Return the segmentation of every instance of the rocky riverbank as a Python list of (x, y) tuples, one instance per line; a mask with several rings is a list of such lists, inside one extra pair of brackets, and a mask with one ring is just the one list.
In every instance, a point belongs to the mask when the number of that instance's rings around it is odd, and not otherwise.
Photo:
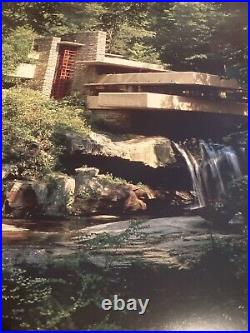
[(44, 216), (57, 217), (77, 215), (110, 214), (124, 214), (148, 212), (165, 208), (173, 211), (173, 207), (184, 206), (192, 201), (190, 181), (183, 159), (179, 156), (170, 140), (162, 137), (148, 137), (132, 135), (126, 136), (116, 136), (91, 132), (84, 136), (68, 135), (64, 136), (65, 149), (62, 161), (66, 173), (56, 172), (43, 180), (35, 179), (26, 179), (21, 176), (16, 165), (3, 165), (3, 180), (5, 185), (4, 200), (4, 214), (15, 217)]

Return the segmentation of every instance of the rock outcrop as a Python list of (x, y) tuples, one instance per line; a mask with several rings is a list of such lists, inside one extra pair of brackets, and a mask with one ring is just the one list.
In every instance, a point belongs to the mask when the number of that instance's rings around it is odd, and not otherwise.
[(107, 264), (108, 257), (110, 266), (129, 266), (136, 262), (141, 262), (145, 264), (163, 265), (171, 269), (184, 270), (188, 270), (201, 263), (205, 256), (209, 254), (214, 257), (215, 244), (220, 244), (226, 246), (234, 244), (234, 246), (246, 246), (244, 235), (241, 231), (242, 219), (233, 222), (229, 227), (222, 229), (213, 229), (213, 235), (211, 238), (211, 224), (205, 220), (198, 216), (176, 216), (174, 217), (167, 217), (134, 222), (128, 221), (122, 221), (97, 225), (88, 227), (81, 230), (77, 233), (76, 237), (72, 237), (73, 241), (81, 245), (82, 249), (86, 246), (91, 239), (99, 238), (100, 239), (105, 235), (110, 235), (112, 240), (103, 247), (100, 243), (96, 242), (97, 245), (93, 247), (88, 252), (89, 257), (94, 264), (103, 267)]
[(52, 182), (48, 183), (48, 194), (45, 203), (44, 211), (46, 215), (53, 216), (64, 216), (71, 213), (72, 207), (74, 200), (75, 183), (75, 179), (66, 175), (57, 175), (53, 177)]
[[(62, 162), (69, 175), (61, 173), (55, 173), (43, 181), (25, 179), (19, 174), (14, 165), (4, 165), (3, 174), (5, 184), (4, 197), (4, 214), (15, 217), (40, 216), (57, 217), (75, 215), (112, 214), (118, 215), (161, 210), (166, 211), (170, 207), (192, 201), (190, 195), (185, 196), (190, 189), (190, 178), (183, 159), (178, 153), (170, 139), (158, 136), (148, 137), (137, 135), (116, 135), (91, 132), (84, 136), (68, 133), (61, 138), (66, 147), (65, 153)], [(67, 167), (67, 161), (71, 167)]]
[(4, 214), (10, 215), (16, 218), (32, 216), (52, 216), (54, 217), (65, 216), (71, 213), (71, 206), (74, 200), (74, 196), (75, 182), (74, 178), (68, 177), (67, 175), (57, 174), (55, 176), (46, 182), (33, 181), (17, 180), (9, 183), (4, 195), (4, 199), (3, 210)]
[[(122, 179), (115, 178), (110, 175), (99, 174), (99, 170), (96, 168), (83, 167), (76, 169), (76, 177), (70, 177), (63, 174), (54, 174), (47, 180), (42, 182), (38, 181), (17, 180), (9, 182), (4, 194), (4, 205), (3, 210), (5, 215), (16, 217), (41, 216), (58, 217), (74, 215), (83, 216), (99, 214), (116, 214), (118, 215), (144, 212), (152, 206), (151, 202), (159, 202), (163, 205), (171, 204), (171, 200), (179, 203), (190, 202), (190, 197), (181, 192), (170, 193), (167, 191), (154, 190), (146, 185), (140, 184), (135, 185), (127, 182)], [(156, 203), (155, 207), (159, 208)]]
[(99, 174), (99, 170), (95, 168), (88, 168), (84, 167), (76, 169), (76, 177), (75, 200), (73, 206), (73, 210), (76, 215), (84, 215), (102, 213), (125, 213), (143, 211), (147, 209), (145, 201), (156, 198), (155, 194), (149, 187), (142, 185), (135, 185), (124, 182), (122, 179), (117, 179), (110, 176)]
[(73, 134), (67, 134), (66, 139), (68, 148), (68, 152), (71, 156), (77, 154), (121, 158), (133, 162), (140, 162), (153, 168), (162, 167), (175, 164), (177, 162), (173, 148), (170, 140), (160, 136), (153, 136), (149, 137), (138, 135), (110, 135), (91, 132), (84, 137)]
[(9, 214), (14, 217), (17, 218), (25, 216), (28, 214), (34, 214), (38, 209), (38, 198), (35, 194), (33, 187), (32, 188), (33, 183), (30, 181), (13, 181), (15, 182), (8, 183), (3, 196), (3, 213), (9, 215)]

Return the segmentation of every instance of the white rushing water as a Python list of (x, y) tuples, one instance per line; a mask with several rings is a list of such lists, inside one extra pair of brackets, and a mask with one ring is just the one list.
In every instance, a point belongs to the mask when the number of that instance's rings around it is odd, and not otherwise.
[(185, 160), (189, 170), (192, 181), (193, 189), (197, 197), (199, 207), (205, 206), (205, 198), (201, 184), (202, 184), (201, 177), (201, 176), (198, 163), (194, 157), (190, 152), (190, 151), (180, 146), (179, 144), (175, 143), (175, 145), (180, 154), (182, 155)]
[(198, 207), (205, 207), (208, 203), (212, 201), (214, 202), (223, 198), (226, 194), (227, 183), (232, 180), (241, 176), (242, 174), (238, 157), (233, 147), (220, 145), (212, 143), (207, 143), (202, 140), (199, 143), (200, 153), (201, 151), (199, 162), (195, 157), (187, 148), (175, 143), (175, 146), (186, 162), (192, 181), (192, 186), (197, 198), (197, 203)]

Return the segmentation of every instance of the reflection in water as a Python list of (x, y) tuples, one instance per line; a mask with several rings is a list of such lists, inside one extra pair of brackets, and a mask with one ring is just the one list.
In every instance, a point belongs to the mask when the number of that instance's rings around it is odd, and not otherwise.
[[(193, 319), (187, 318), (179, 322), (178, 321), (171, 327), (171, 331), (223, 331), (230, 330), (228, 331), (234, 330), (234, 324), (229, 322), (225, 320), (222, 318), (226, 315), (224, 314), (219, 315), (215, 315), (211, 318), (207, 318), (206, 314)], [(165, 329), (169, 329), (168, 323)], [(164, 325), (162, 329), (164, 330)]]
[[(5, 329), (34, 329), (95, 330), (130, 329), (168, 330), (229, 329), (242, 330), (246, 329), (245, 289), (246, 283), (244, 275), (238, 273), (238, 269), (241, 265), (237, 256), (237, 252), (234, 252), (235, 263), (231, 262), (231, 252), (213, 252), (207, 253), (199, 264), (192, 269), (179, 270), (171, 269), (166, 265), (144, 264), (139, 259), (127, 266), (109, 266), (109, 269), (97, 265), (98, 260), (90, 260), (85, 248), (81, 247), (75, 248), (63, 227), (59, 233), (45, 228), (39, 232), (35, 231), (23, 240), (6, 243), (3, 248), (3, 321)], [(141, 316), (134, 312), (104, 311), (100, 308), (101, 302), (104, 298), (111, 298), (116, 294), (124, 299), (135, 298), (150, 299), (150, 304), (145, 314)], [(72, 235), (79, 235), (79, 231), (75, 228)]]

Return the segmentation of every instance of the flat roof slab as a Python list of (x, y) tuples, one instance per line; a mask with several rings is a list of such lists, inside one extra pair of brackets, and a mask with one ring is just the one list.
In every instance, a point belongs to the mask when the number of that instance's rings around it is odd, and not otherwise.
[(117, 57), (118, 58), (105, 56), (102, 60), (90, 61), (78, 61), (78, 63), (80, 63), (92, 65), (102, 65), (118, 67), (132, 69), (134, 68), (159, 72), (164, 72), (166, 71), (162, 65), (156, 64), (147, 63), (131, 60), (121, 58)]

